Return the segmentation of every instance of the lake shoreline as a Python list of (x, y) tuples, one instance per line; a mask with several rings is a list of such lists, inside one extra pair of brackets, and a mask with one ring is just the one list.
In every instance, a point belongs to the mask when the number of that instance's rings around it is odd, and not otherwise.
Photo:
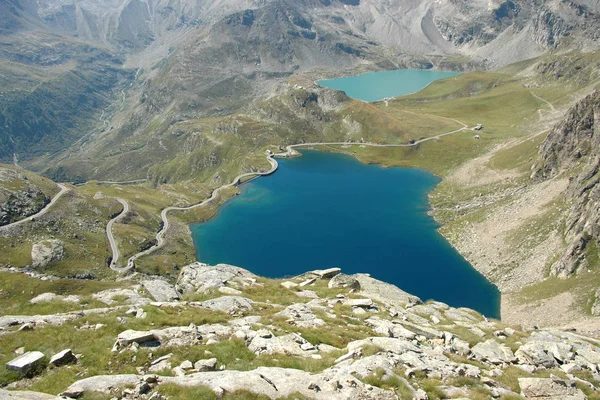
[[(468, 265), (471, 274), (476, 273), (474, 274), (480, 275), (480, 272), (467, 262), (465, 258), (459, 253), (455, 247), (450, 244), (447, 240), (439, 231), (440, 225), (438, 221), (434, 219), (432, 213), (433, 209), (429, 200), (429, 192), (434, 189), (437, 183), (425, 193), (425, 199), (423, 213), (435, 224), (434, 231), (435, 229), (435, 234), (438, 239), (436, 239), (430, 244), (433, 246), (446, 245), (452, 249), (452, 252), (455, 252), (466, 265)], [(208, 257), (205, 253), (202, 257), (196, 257), (203, 262), (206, 262), (210, 264), (221, 262), (237, 265), (250, 270), (257, 274), (272, 277), (273, 273), (266, 273), (258, 268), (254, 268), (253, 266), (246, 263), (233, 260), (229, 259), (224, 259), (220, 258), (212, 259), (213, 255), (208, 255)], [(497, 301), (494, 307), (497, 310), (493, 312), (488, 311), (484, 313), (494, 318), (499, 318), (501, 313), (500, 304), (500, 295), (501, 295), (494, 284), (481, 275), (481, 279), (485, 280), (486, 288), (489, 284), (489, 288), (493, 287), (497, 294)], [(442, 301), (448, 301), (442, 296), (437, 296), (433, 293), (429, 295), (423, 295), (421, 289), (421, 293), (415, 293), (415, 290), (411, 289), (410, 286), (408, 287), (400, 285), (403, 290), (414, 293), (418, 295), (420, 294), (425, 300), (431, 298), (435, 300)], [(367, 164), (363, 162), (358, 158), (353, 155), (352, 160), (355, 160), (358, 165), (362, 166), (369, 166), (369, 165), (381, 167), (383, 169), (387, 171), (392, 171), (397, 169), (394, 168), (390, 168), (391, 166), (380, 164)], [(399, 281), (396, 279), (391, 279), (385, 275), (386, 274), (381, 275), (381, 270), (379, 273), (374, 270), (366, 271), (369, 272), (374, 273), (377, 278), (383, 280), (392, 284), (398, 285)], [(297, 151), (292, 148), (295, 151), (291, 152), (287, 151), (276, 156), (280, 157), (291, 158), (298, 158), (303, 155), (304, 151), (300, 152)], [(198, 245), (195, 235), (197, 231), (194, 225), (196, 224), (190, 224), (190, 230), (194, 239), (194, 244), (196, 249), (197, 255), (202, 251)], [(401, 167), (396, 170), (408, 171), (409, 170), (416, 171), (425, 172), (433, 177), (434, 175), (423, 169), (417, 168), (409, 168)], [(215, 216), (221, 217), (231, 211), (226, 208), (220, 207)], [(287, 272), (282, 274), (277, 275), (279, 278), (279, 275), (286, 276), (294, 275), (294, 272)], [(214, 217), (209, 221), (205, 221), (201, 224), (204, 225), (210, 222), (215, 223), (215, 219)], [(339, 265), (345, 272), (352, 273), (356, 271), (348, 271), (343, 265)], [(438, 282), (431, 282), (432, 287), (438, 286), (441, 284)], [(336, 153), (342, 155), (343, 153), (332, 151), (335, 149), (330, 149), (329, 153)], [(474, 308), (472, 304), (462, 304), (465, 306)], [(487, 296), (482, 296), (481, 301), (487, 300)], [(451, 261), (453, 258), (446, 260), (441, 263), (448, 262), (455, 262)], [(231, 202), (227, 201), (227, 207), (231, 206)], [(395, 230), (395, 225), (391, 224), (390, 227)], [(436, 182), (439, 182), (440, 177), (436, 177)], [(325, 152), (319, 151), (314, 151), (317, 153), (323, 153)], [(435, 244), (439, 241), (445, 244)], [(234, 230), (240, 229), (242, 230), (245, 228), (235, 228)], [(239, 196), (234, 196), (230, 201), (234, 199)], [(219, 236), (219, 234), (213, 234), (213, 236)], [(414, 262), (420, 262), (420, 260), (415, 260)], [(314, 267), (321, 267), (321, 265), (317, 265)], [(444, 274), (450, 273), (447, 270)], [(465, 270), (460, 273), (467, 273)], [(377, 267), (377, 263), (372, 265)], [(361, 272), (365, 272), (363, 267)], [(228, 229), (233, 228), (230, 225)], [(378, 254), (376, 255), (379, 257), (382, 255)], [(324, 263), (329, 266), (326, 261)], [(423, 278), (423, 282), (427, 279)], [(338, 265), (333, 263), (332, 263), (332, 265)], [(209, 251), (214, 252), (212, 249)], [(352, 154), (346, 154), (347, 156)], [(238, 218), (242, 218), (239, 215)], [(458, 268), (457, 266), (452, 268)], [(429, 285), (423, 285), (428, 287)], [(252, 245), (247, 245), (250, 247)], [(456, 276), (461, 276), (460, 274)], [(398, 261), (401, 259), (397, 259)], [(413, 265), (412, 263), (409, 265)], [(404, 265), (403, 263), (400, 264)]]

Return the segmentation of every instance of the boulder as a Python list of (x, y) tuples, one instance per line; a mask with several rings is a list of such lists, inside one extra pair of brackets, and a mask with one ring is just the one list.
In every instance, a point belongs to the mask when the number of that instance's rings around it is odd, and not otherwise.
[(164, 280), (160, 279), (151, 279), (142, 281), (142, 285), (153, 298), (157, 301), (166, 302), (179, 299), (179, 294), (176, 292), (175, 287), (168, 282)]
[(50, 240), (46, 240), (33, 244), (31, 252), (32, 264), (32, 268), (43, 268), (53, 261), (60, 260), (64, 257), (64, 244), (61, 240), (51, 239)]
[(328, 268), (330, 269), (320, 270), (314, 270), (307, 273), (307, 275), (313, 275), (319, 278), (320, 279), (328, 279), (332, 278), (337, 275), (341, 272), (341, 268)]
[(361, 294), (388, 306), (390, 308), (402, 309), (408, 306), (423, 303), (418, 297), (409, 294), (400, 289), (396, 286), (373, 278), (366, 274), (356, 274), (352, 276), (357, 279), (361, 287)]
[(216, 358), (210, 358), (212, 359), (207, 359), (199, 360), (195, 363), (194, 364), (194, 368), (199, 372), (203, 372), (214, 371), (216, 370), (217, 360)]
[(5, 400), (55, 400), (59, 399), (55, 396), (44, 393), (28, 391), (19, 391), (13, 390), (7, 391), (9, 390), (0, 389), (0, 399)]
[(220, 264), (212, 266), (198, 262), (183, 267), (176, 283), (175, 288), (179, 294), (192, 293), (205, 293), (212, 289), (217, 289), (224, 286), (231, 282), (243, 282), (252, 279), (256, 279), (255, 275), (244, 269), (226, 264)]
[(252, 309), (253, 301), (243, 297), (235, 296), (224, 296), (217, 298), (208, 300), (200, 303), (199, 306), (213, 311), (217, 311), (229, 313), (238, 311), (243, 310), (247, 311)]
[(73, 353), (71, 349), (66, 349), (51, 357), (50, 361), (50, 365), (51, 364), (55, 366), (60, 366), (75, 362), (78, 361), (76, 357)]
[(28, 352), (6, 363), (6, 367), (7, 369), (16, 371), (23, 375), (27, 374), (33, 371), (42, 364), (44, 358), (44, 354), (38, 351), (31, 351), (33, 352)]
[(487, 362), (493, 364), (502, 364), (514, 362), (515, 357), (511, 349), (504, 344), (500, 344), (492, 339), (490, 339), (484, 342), (479, 343), (471, 349), (471, 353), (474, 357), (476, 359), (483, 362)]
[(360, 290), (361, 287), (359, 281), (355, 278), (351, 276), (344, 274), (340, 273), (332, 278), (328, 284), (329, 289), (337, 288), (348, 289)]
[[(523, 345), (516, 351), (515, 355), (521, 363), (533, 365), (537, 367), (553, 368), (558, 365), (558, 363), (554, 356), (548, 351), (547, 347), (544, 343), (536, 342), (531, 342)], [(558, 356), (561, 356), (557, 347), (556, 351)]]
[(131, 343), (135, 342), (139, 344), (151, 341), (157, 340), (155, 334), (151, 331), (143, 331), (127, 330), (120, 333), (117, 338), (117, 342), (122, 346), (126, 346)]
[(358, 299), (347, 299), (343, 301), (343, 304), (353, 307), (367, 307), (365, 308), (372, 307), (374, 304), (372, 300), (373, 299), (365, 298), (360, 298)]
[(580, 390), (574, 386), (574, 383), (560, 379), (544, 378), (520, 378), (518, 379), (522, 394), (526, 399), (547, 400), (587, 400), (587, 396)]

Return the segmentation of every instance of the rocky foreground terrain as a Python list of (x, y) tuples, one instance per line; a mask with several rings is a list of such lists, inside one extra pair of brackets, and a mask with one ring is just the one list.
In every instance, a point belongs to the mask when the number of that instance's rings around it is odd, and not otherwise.
[[(490, 320), (472, 310), (452, 307), (435, 301), (426, 302), (365, 274), (345, 275), (338, 269), (318, 270), (285, 280), (267, 280), (235, 266), (196, 263), (183, 267), (175, 286), (154, 277), (135, 276), (123, 286), (94, 293), (90, 296), (103, 307), (44, 315), (7, 315), (0, 318), (0, 356), (6, 366), (0, 367), (0, 376), (6, 386), (0, 393), (0, 398), (49, 399), (59, 395), (68, 398), (126, 398), (147, 399), (178, 398), (394, 399), (485, 398), (516, 399), (599, 399), (600, 341), (571, 330), (533, 328), (528, 330)], [(84, 297), (43, 293), (29, 300), (32, 305), (51, 304), (73, 305), (85, 303)], [(53, 336), (63, 336), (66, 331), (71, 341), (56, 340)], [(35, 392), (37, 387), (51, 394)]]

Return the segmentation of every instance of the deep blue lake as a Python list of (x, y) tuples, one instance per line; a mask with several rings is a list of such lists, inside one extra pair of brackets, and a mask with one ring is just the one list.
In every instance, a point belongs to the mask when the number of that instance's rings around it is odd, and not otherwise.
[(198, 259), (209, 264), (226, 263), (242, 267), (265, 277), (286, 277), (317, 269), (340, 267), (344, 273), (370, 273), (373, 277), (391, 283), (424, 300), (433, 299), (453, 305), (472, 308), (492, 318), (499, 318), (500, 298), (498, 290), (480, 274), (437, 232), (438, 224), (427, 214), (429, 207), (427, 195), (440, 180), (424, 170), (365, 165), (350, 156), (312, 151), (302, 151), (303, 157), (278, 160), (280, 168), (272, 175), (256, 179), (242, 186), (241, 193), (221, 207), (216, 217), (209, 221), (191, 226)]
[(456, 72), (450, 72), (426, 70), (392, 70), (386, 71), (372, 72), (350, 77), (346, 77), (334, 79), (317, 81), (322, 86), (343, 91), (352, 98), (369, 102), (381, 100), (388, 97), (395, 97), (410, 94), (421, 90), (432, 82), (437, 80), (454, 76), (460, 74)]

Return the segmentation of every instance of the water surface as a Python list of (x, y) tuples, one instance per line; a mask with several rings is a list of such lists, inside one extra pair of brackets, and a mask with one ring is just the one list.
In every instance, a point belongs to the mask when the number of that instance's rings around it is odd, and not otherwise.
[(460, 74), (456, 72), (450, 72), (426, 70), (390, 70), (388, 71), (372, 72), (350, 77), (346, 77), (334, 79), (317, 81), (321, 85), (333, 89), (344, 91), (348, 96), (352, 98), (369, 102), (380, 100), (390, 97), (395, 97), (414, 93), (419, 91), (434, 81)]
[(191, 226), (198, 259), (209, 264), (226, 263), (239, 266), (265, 277), (282, 277), (300, 274), (309, 270), (339, 267), (346, 273), (370, 273), (373, 277), (393, 284), (425, 300), (432, 298), (456, 306), (470, 307), (490, 317), (499, 318), (499, 291), (471, 266), (437, 231), (438, 225), (427, 213), (429, 209), (427, 194), (440, 180), (424, 170), (363, 165), (351, 156), (302, 150), (303, 157), (279, 160), (279, 169), (273, 175), (262, 177), (242, 186), (242, 193), (222, 206), (214, 220)]

